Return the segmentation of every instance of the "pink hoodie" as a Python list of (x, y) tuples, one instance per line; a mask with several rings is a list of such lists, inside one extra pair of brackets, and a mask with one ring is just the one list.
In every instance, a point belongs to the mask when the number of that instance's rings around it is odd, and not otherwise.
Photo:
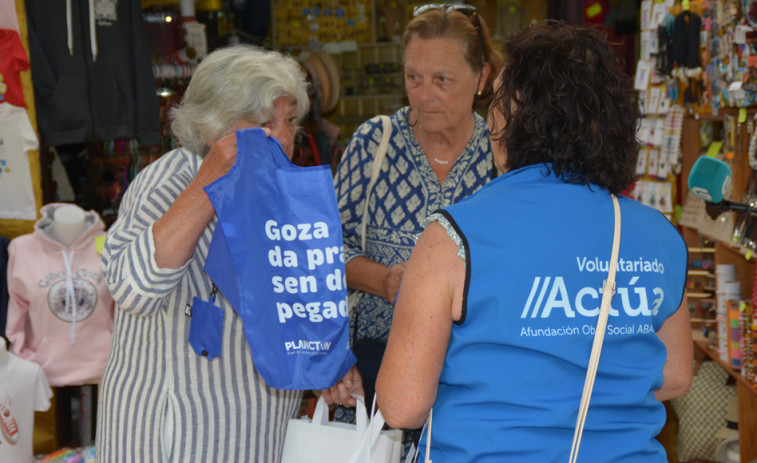
[(9, 301), (6, 334), (11, 344), (11, 351), (19, 357), (36, 362), (42, 367), (51, 386), (63, 386), (98, 383), (103, 373), (111, 342), (114, 304), (102, 273), (101, 264), (94, 237), (105, 235), (104, 223), (95, 211), (86, 212), (85, 229), (77, 240), (66, 248), (51, 235), (54, 210), (67, 204), (51, 203), (41, 208), (42, 218), (35, 223), (35, 232), (12, 239), (9, 246), (8, 277)]

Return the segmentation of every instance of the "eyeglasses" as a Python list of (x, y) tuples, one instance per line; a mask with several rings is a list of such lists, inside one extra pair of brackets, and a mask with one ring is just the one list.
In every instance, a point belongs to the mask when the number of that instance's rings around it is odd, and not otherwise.
[(480, 19), (477, 10), (474, 6), (465, 4), (442, 4), (430, 3), (428, 4), (416, 6), (413, 11), (413, 16), (415, 17), (434, 9), (444, 9), (445, 12), (456, 11), (474, 19), (474, 26), (477, 32), (481, 53), (482, 65), (486, 63), (485, 56), (485, 51), (483, 33), (481, 26)]

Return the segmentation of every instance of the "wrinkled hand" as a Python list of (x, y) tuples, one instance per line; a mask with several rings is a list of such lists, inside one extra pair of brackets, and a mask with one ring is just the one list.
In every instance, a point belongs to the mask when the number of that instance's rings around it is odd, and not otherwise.
[(406, 261), (389, 267), (384, 279), (384, 283), (385, 291), (384, 298), (388, 300), (393, 306), (396, 301), (402, 278), (406, 265)]
[[(198, 171), (196, 178), (202, 186), (206, 186), (227, 173), (236, 162), (237, 150), (237, 146), (236, 129), (246, 128), (237, 123), (232, 132), (216, 140), (212, 140), (208, 142), (211, 148), (209, 152), (205, 157)], [(267, 136), (271, 137), (271, 131), (267, 128), (262, 128)]]
[(322, 390), (322, 395), (326, 403), (330, 405), (334, 403), (343, 405), (349, 407), (355, 407), (357, 404), (357, 400), (349, 394), (353, 393), (365, 397), (361, 376), (356, 366), (353, 366), (342, 379), (331, 388)]

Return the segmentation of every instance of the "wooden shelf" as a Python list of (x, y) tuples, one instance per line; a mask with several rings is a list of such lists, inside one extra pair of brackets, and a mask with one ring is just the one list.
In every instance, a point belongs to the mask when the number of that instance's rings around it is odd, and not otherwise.
[(707, 299), (713, 299), (713, 293), (709, 292), (687, 292), (686, 294), (688, 298)]
[(689, 247), (688, 249), (690, 253), (715, 253), (715, 248), (713, 247)]
[[(751, 299), (755, 276), (755, 261), (751, 258), (752, 252), (729, 237), (709, 237), (706, 232), (682, 226), (681, 232), (687, 243), (692, 245), (689, 249), (690, 254), (697, 253), (712, 253), (716, 266), (725, 264), (734, 265), (735, 279), (741, 282), (741, 299)], [(694, 341), (695, 348), (716, 362), (736, 381), (738, 400), (739, 438), (741, 463), (748, 463), (757, 458), (757, 389), (727, 363), (722, 361), (718, 353), (708, 347), (707, 341), (700, 337)], [(738, 109), (724, 107), (717, 116), (710, 115), (699, 117), (688, 116), (684, 118), (681, 142), (682, 166), (680, 177), (683, 181), (679, 199), (681, 204), (685, 204), (686, 197), (689, 193), (686, 181), (693, 165), (707, 147), (701, 146), (700, 121), (713, 121), (721, 124), (727, 115), (732, 118), (738, 114)], [(742, 201), (751, 172), (747, 154), (751, 132), (748, 128), (752, 123), (752, 109), (746, 122), (738, 122), (734, 132), (733, 145), (733, 156), (730, 160), (732, 172), (730, 200)], [(702, 277), (695, 273), (689, 273), (689, 278), (700, 278), (700, 283)], [(729, 136), (722, 127), (722, 142)], [(714, 243), (702, 243), (701, 238), (708, 238)], [(706, 319), (700, 319), (701, 324), (710, 324)]]
[(757, 400), (757, 388), (748, 383), (745, 378), (741, 375), (739, 371), (735, 370), (726, 362), (721, 359), (718, 353), (707, 345), (707, 341), (703, 340), (695, 340), (694, 342), (696, 346), (716, 362), (733, 377), (747, 387)]
[(717, 363), (731, 376), (736, 380), (737, 386), (738, 414), (740, 455), (742, 463), (748, 463), (757, 457), (757, 390), (738, 372), (730, 367), (728, 363), (721, 360), (719, 354), (708, 347), (707, 340), (694, 340), (695, 347), (700, 350)]
[(695, 270), (690, 270), (688, 271), (688, 275), (697, 276), (704, 276), (712, 278), (716, 277), (710, 272), (711, 271), (694, 269)]

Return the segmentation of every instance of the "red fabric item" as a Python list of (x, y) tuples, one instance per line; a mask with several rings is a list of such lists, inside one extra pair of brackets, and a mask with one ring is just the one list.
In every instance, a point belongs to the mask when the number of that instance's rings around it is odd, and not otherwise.
[(20, 76), (19, 72), (29, 70), (29, 62), (18, 32), (10, 29), (0, 29), (0, 103), (9, 103), (15, 106), (26, 108)]

